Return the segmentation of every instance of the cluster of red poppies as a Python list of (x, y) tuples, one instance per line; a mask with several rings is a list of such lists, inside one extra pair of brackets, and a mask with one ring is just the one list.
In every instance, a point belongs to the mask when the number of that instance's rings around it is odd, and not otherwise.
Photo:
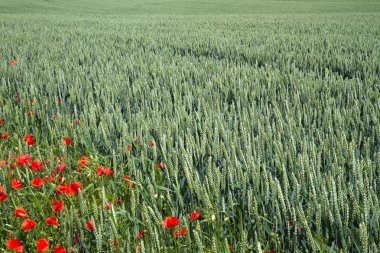
[[(171, 228), (176, 227), (179, 223), (179, 219), (175, 217), (169, 216), (164, 219), (161, 224), (162, 224), (164, 228)], [(181, 226), (179, 230), (174, 230), (173, 236), (177, 239), (179, 235), (183, 236), (186, 234), (186, 230), (185, 227)], [(194, 220), (199, 219), (200, 215), (198, 211), (195, 210), (195, 211), (190, 214), (189, 216), (189, 220)]]
[[(21, 222), (21, 227), (25, 232), (33, 229), (37, 224), (37, 222), (33, 220), (28, 218), (28, 212), (23, 208), (19, 207), (15, 209), (14, 213), (14, 217), (23, 219), (22, 224)], [(7, 241), (6, 245), (9, 250), (14, 250), (17, 252), (23, 252), (24, 248), (23, 247), (22, 242), (13, 237)], [(41, 238), (36, 241), (36, 252), (44, 252), (49, 250), (49, 241), (45, 238)], [(51, 216), (45, 219), (45, 226), (59, 226), (56, 216)], [(62, 211), (63, 207), (63, 203), (60, 201), (56, 201), (52, 200), (53, 212), (58, 212)], [(63, 246), (59, 245), (54, 248), (53, 253), (64, 253), (65, 249)]]
[[(44, 164), (47, 165), (50, 163), (46, 161), (42, 162), (36, 159), (34, 160), (27, 154), (22, 154), (17, 157), (14, 154), (15, 162), (9, 165), (13, 168), (20, 166), (26, 166), (34, 172), (42, 170), (42, 167)], [(54, 182), (54, 172), (48, 177), (43, 178), (37, 177), (33, 178), (30, 182), (31, 186), (36, 188), (40, 187), (45, 184), (45, 182), (49, 180)], [(16, 189), (22, 189), (22, 184), (20, 179), (13, 178), (11, 181), (11, 188)], [(36, 142), (32, 134), (27, 134), (24, 138), (26, 145), (31, 146)], [(59, 172), (65, 169), (66, 165), (65, 164), (61, 164), (57, 166), (56, 171)], [(7, 197), (6, 194), (1, 191), (0, 196), (0, 202), (4, 200)], [(69, 145), (71, 141), (69, 138), (64, 138), (63, 141), (66, 145)], [(3, 140), (9, 136), (8, 132), (2, 132)], [(0, 167), (8, 162), (5, 160), (0, 160)], [(78, 183), (74, 182), (71, 188), (77, 187)], [(62, 181), (62, 176), (58, 174), (58, 179)], [(61, 156), (59, 159), (62, 160)], [(73, 190), (76, 192), (78, 191)], [(80, 183), (79, 186), (80, 188)]]
[[(63, 157), (54, 158), (59, 159), (59, 163), (56, 167), (55, 171), (52, 171), (50, 175), (44, 178), (36, 177), (30, 180), (30, 186), (38, 188), (44, 185), (48, 181), (55, 182), (55, 178), (61, 182), (57, 184), (55, 191), (57, 195), (65, 194), (72, 197), (82, 190), (82, 184), (76, 181), (63, 183), (63, 179), (60, 173), (66, 169), (66, 164), (62, 163)], [(18, 156), (12, 156), (16, 160), (9, 167), (19, 167), (28, 168), (34, 172), (42, 171), (44, 165), (48, 165), (48, 162), (42, 162), (36, 159), (32, 159), (28, 154), (22, 154)], [(21, 226), (24, 232), (31, 230), (37, 225), (37, 222), (30, 218), (26, 210), (18, 206), (14, 212), (14, 217), (23, 219)], [(17, 252), (23, 252), (24, 248), (21, 242), (13, 237), (7, 241), (6, 245), (9, 250), (14, 250)], [(165, 218), (161, 223), (164, 228), (173, 228), (178, 226), (179, 222), (178, 218), (170, 216)], [(36, 248), (37, 252), (44, 252), (49, 250), (49, 242), (46, 238), (42, 238), (36, 241)], [(63, 211), (64, 205), (63, 201), (51, 199), (51, 209), (53, 214)], [(105, 168), (102, 164), (96, 168), (96, 175), (99, 177), (112, 175), (115, 172), (109, 168)], [(77, 163), (78, 165), (77, 171), (90, 164), (88, 156), (82, 156)], [(53, 216), (45, 218), (45, 225), (58, 227), (59, 225), (57, 217)], [(16, 178), (11, 178), (11, 189), (20, 189), (23, 187), (21, 179)], [(26, 134), (23, 139), (27, 146), (31, 146), (35, 144), (35, 137), (31, 134)], [(177, 238), (186, 234), (186, 230), (184, 226), (180, 226), (179, 229), (174, 229), (173, 236)], [(8, 196), (0, 185), (0, 202), (6, 200)], [(198, 210), (189, 215), (189, 220), (197, 220), (200, 216)], [(90, 231), (94, 231), (94, 226), (93, 221), (88, 220), (86, 224), (86, 229)], [(58, 244), (54, 249), (53, 253), (65, 252), (65, 248)], [(125, 175), (123, 179), (128, 182), (130, 187), (134, 187), (134, 183), (130, 179), (129, 175)], [(63, 138), (62, 140), (65, 145), (71, 145), (71, 138)], [(142, 238), (146, 230), (141, 230), (136, 234), (136, 238)], [(166, 169), (166, 163), (158, 163), (156, 167), (160, 169)], [(6, 131), (2, 135), (3, 140), (10, 135)], [(108, 210), (110, 205), (107, 201), (103, 207)], [(156, 145), (151, 140), (149, 144), (152, 148)], [(131, 145), (128, 145), (128, 151), (131, 152)], [(6, 164), (6, 160), (1, 161)]]
[[(7, 248), (11, 250), (15, 250), (17, 252), (23, 252), (24, 249), (22, 243), (16, 239), (14, 238), (10, 238), (7, 242)], [(46, 238), (42, 238), (36, 241), (36, 251), (39, 252), (45, 252), (49, 250), (49, 243), (47, 239)], [(62, 246), (56, 246), (53, 250), (53, 252), (51, 253), (64, 253), (66, 252), (64, 247)]]
[[(48, 165), (48, 162), (41, 162), (37, 160), (33, 160), (28, 154), (22, 154), (17, 157), (13, 156), (16, 161), (9, 166), (13, 168), (20, 166), (25, 166), (34, 172), (42, 170), (43, 164)], [(37, 222), (29, 218), (26, 210), (21, 207), (17, 207), (14, 212), (14, 217), (23, 219), (21, 226), (24, 232), (31, 230), (37, 225)], [(58, 195), (62, 194), (73, 195), (77, 193), (81, 188), (81, 184), (78, 182), (73, 182), (69, 184), (58, 184), (58, 185), (55, 191)], [(16, 251), (17, 252), (23, 252), (24, 248), (22, 242), (13, 237), (7, 240), (6, 245), (7, 249)], [(54, 182), (54, 172), (48, 177), (43, 178), (37, 177), (33, 178), (30, 182), (31, 186), (38, 188), (45, 184), (45, 182), (49, 180)], [(45, 238), (41, 238), (36, 241), (36, 252), (44, 252), (49, 250), (49, 241)], [(64, 203), (60, 200), (51, 199), (51, 203), (52, 213), (58, 213), (62, 211), (64, 207)], [(54, 216), (50, 216), (45, 219), (45, 226), (59, 226), (58, 219)], [(13, 178), (11, 180), (11, 189), (19, 189), (23, 188), (21, 179)], [(35, 140), (33, 134), (26, 134), (23, 139), (28, 147), (35, 144)], [(3, 188), (0, 184), (0, 202), (4, 201), (9, 197), (3, 190)], [(65, 247), (58, 245), (53, 249), (53, 253), (65, 253)], [(87, 166), (87, 157), (81, 157), (78, 163), (79, 166)], [(66, 169), (66, 164), (59, 164), (56, 168), (56, 172), (60, 172)], [(68, 138), (63, 138), (63, 143), (66, 145), (70, 145), (72, 139)], [(9, 137), (8, 132), (3, 132), (0, 138), (5, 139)], [(1, 160), (0, 167), (8, 163), (6, 160)], [(58, 180), (63, 181), (62, 176), (58, 173)], [(61, 162), (63, 157), (58, 157)]]

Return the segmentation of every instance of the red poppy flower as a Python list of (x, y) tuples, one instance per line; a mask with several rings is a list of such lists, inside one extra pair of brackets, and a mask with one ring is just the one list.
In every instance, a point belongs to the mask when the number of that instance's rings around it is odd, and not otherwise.
[(56, 246), (53, 251), (52, 253), (65, 253), (66, 252), (64, 247), (62, 246)]
[(164, 221), (163, 220), (161, 224), (165, 227), (163, 228), (170, 228), (174, 227), (178, 225), (179, 221), (176, 217), (166, 217)]
[(34, 140), (33, 135), (29, 134), (25, 136), (24, 139), (24, 140), (28, 146), (30, 146), (34, 144)]
[(56, 113), (55, 115), (54, 113), (52, 116), (52, 119), (56, 119), (57, 117)]
[(56, 171), (60, 172), (61, 171), (65, 170), (66, 166), (66, 164), (60, 164), (62, 165), (58, 165), (56, 168)]
[(33, 112), (29, 111), (27, 113), (28, 118), (29, 117), (33, 115)]
[(198, 219), (200, 216), (199, 212), (197, 211), (195, 211), (191, 213), (189, 217), (190, 220)]
[(91, 220), (89, 220), (86, 225), (86, 228), (91, 231), (95, 230), (94, 229), (93, 224)]
[(69, 190), (66, 188), (68, 188), (66, 184), (58, 184), (57, 188), (56, 188), (55, 192), (60, 195), (65, 193)]
[(104, 173), (106, 175), (111, 175), (115, 172), (109, 168), (105, 168)]
[(10, 238), (7, 242), (6, 247), (10, 250), (15, 250), (17, 252), (23, 252), (23, 247), (21, 242), (14, 238)]
[(63, 141), (65, 145), (69, 145), (71, 143), (71, 139), (69, 138), (63, 138)]
[(87, 166), (88, 162), (87, 164), (87, 160), (85, 156), (84, 158), (83, 155), (78, 162), (78, 164), (80, 167)]
[(262, 252), (264, 253), (275, 253), (271, 250), (267, 251)]
[(20, 208), (16, 208), (14, 212), (14, 216), (18, 218), (25, 218), (27, 215), (27, 213), (23, 208), (19, 207)]
[(33, 171), (41, 170), (42, 164), (43, 163), (37, 160), (34, 160), (29, 166), (29, 168)]
[(100, 166), (98, 166), (96, 170), (97, 174), (97, 176), (102, 176), (104, 173), (104, 168), (101, 164)]
[(16, 160), (16, 162), (22, 165), (24, 165), (28, 162), (32, 160), (29, 156), (28, 154), (22, 154), (24, 155), (20, 155)]
[(45, 221), (45, 225), (47, 226), (51, 225), (58, 226), (57, 218), (54, 216), (50, 216), (52, 217), (48, 217)]
[(44, 252), (49, 250), (48, 244), (49, 244), (48, 240), (44, 238), (39, 239), (36, 243), (36, 248), (37, 252)]
[(64, 206), (63, 202), (59, 200), (53, 200), (51, 201), (52, 203), (53, 208), (52, 212), (55, 213), (62, 211)]
[(141, 238), (143, 235), (145, 231), (143, 230), (142, 230), (138, 232), (136, 236), (136, 238)]
[(74, 182), (70, 184), (59, 184), (56, 189), (55, 192), (60, 195), (63, 194), (71, 195), (72, 196), (76, 194), (81, 188), (81, 187), (80, 183), (76, 182)]
[(154, 141), (153, 140), (149, 140), (149, 144), (152, 149), (155, 145)]
[(181, 226), (180, 231), (180, 232), (177, 230), (175, 230), (173, 235), (174, 235), (175, 238), (178, 238), (179, 232), (181, 236), (184, 236), (186, 233), (185, 227)]
[(43, 179), (36, 177), (38, 178), (34, 178), (31, 182), (31, 185), (34, 187), (38, 187), (42, 186), (45, 182)]
[(0, 192), (0, 202), (5, 201), (3, 200), (7, 199), (7, 197), (8, 195), (1, 191)]
[(108, 202), (106, 202), (104, 206), (104, 208), (108, 210), (110, 207)]
[(164, 163), (159, 163), (157, 164), (156, 165), (157, 170), (158, 169), (162, 168), (164, 171), (166, 168), (166, 164)]
[(26, 218), (26, 220), (25, 218), (21, 225), (25, 232), (26, 231), (27, 231), (35, 227), (36, 223), (36, 222), (30, 219)]
[(69, 190), (67, 194), (74, 195), (78, 193), (79, 190), (80, 192), (81, 188), (81, 184), (78, 182), (72, 182), (68, 187)]
[(2, 139), (4, 139), (8, 137), (9, 136), (8, 132), (3, 132), (1, 136)]
[(9, 62), (9, 64), (13, 66), (17, 65), (17, 63), (15, 59), (11, 59)]
[(114, 174), (113, 173), (113, 171), (109, 168), (105, 168), (101, 165), (96, 169), (97, 175), (97, 176), (110, 175)]
[(16, 189), (21, 189), (22, 187), (21, 180), (19, 179), (11, 179), (11, 188)]
[(127, 147), (128, 152), (131, 152), (132, 145), (130, 144), (128, 144)]

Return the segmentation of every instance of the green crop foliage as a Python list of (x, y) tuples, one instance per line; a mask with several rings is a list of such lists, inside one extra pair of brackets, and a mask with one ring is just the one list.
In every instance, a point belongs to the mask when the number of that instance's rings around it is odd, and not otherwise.
[[(380, 240), (380, 1), (356, 1), (304, 1), (222, 0), (214, 1), (80, 0), (54, 1), (30, 0), (10, 1), (0, 0), (0, 134), (9, 133), (0, 140), (0, 252), (16, 252), (6, 244), (12, 237), (22, 242), (23, 252), (36, 252), (36, 241), (42, 237), (48, 240), (50, 253), (59, 245), (75, 252), (300, 252), (378, 252)], [(27, 232), (22, 227), (23, 218), (15, 217), (15, 209), (22, 207), (27, 213), (27, 217), (38, 224)], [(162, 223), (169, 216), (179, 218), (179, 225), (166, 229)], [(64, 205), (62, 210), (53, 213), (52, 200), (60, 200)], [(57, 218), (58, 226), (45, 225), (45, 220), (53, 215)], [(30, 133), (35, 142), (28, 146), (23, 138)], [(32, 159), (23, 164), (18, 158), (27, 153)], [(38, 187), (32, 185), (34, 178), (41, 178), (44, 184)], [(14, 179), (19, 179), (22, 187), (14, 188)], [(189, 219), (195, 210), (201, 217)], [(67, 146), (62, 138), (71, 138)]]

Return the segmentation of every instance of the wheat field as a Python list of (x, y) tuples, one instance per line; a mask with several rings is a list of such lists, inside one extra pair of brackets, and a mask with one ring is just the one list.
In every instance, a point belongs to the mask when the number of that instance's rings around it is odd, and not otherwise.
[(380, 1), (359, 1), (337, 0), (322, 1), (306, 0), (285, 1), (241, 0), (190, 1), (124, 0), (69, 0), (65, 1), (23, 0), (16, 1), (0, 0), (0, 252), (261, 252), (380, 252)]

